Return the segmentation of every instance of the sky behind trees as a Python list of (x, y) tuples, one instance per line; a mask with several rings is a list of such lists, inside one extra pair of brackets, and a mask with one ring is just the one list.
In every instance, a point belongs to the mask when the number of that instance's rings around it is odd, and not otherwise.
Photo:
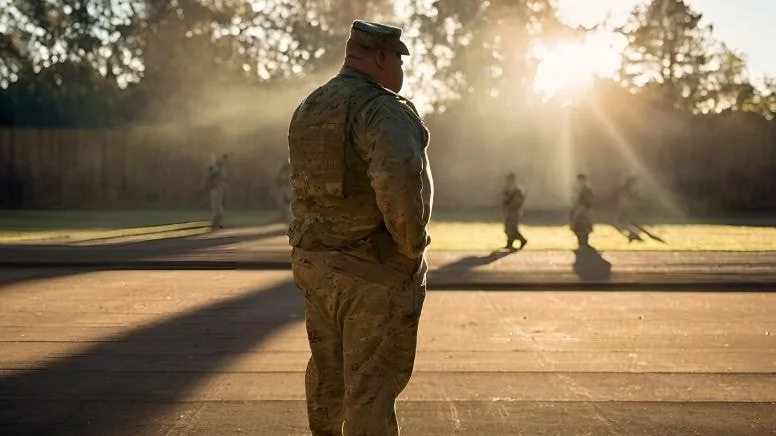
[[(776, 56), (773, 56), (772, 42), (776, 37), (776, 28), (772, 19), (776, 16), (776, 1), (770, 0), (688, 0), (689, 5), (704, 15), (703, 23), (713, 24), (715, 36), (726, 42), (730, 47), (746, 54), (750, 70), (754, 76), (763, 74), (776, 75)], [(610, 16), (613, 23), (619, 24), (626, 20), (634, 6), (644, 1), (642, 0), (558, 0), (559, 11), (565, 20), (572, 24), (593, 25)]]

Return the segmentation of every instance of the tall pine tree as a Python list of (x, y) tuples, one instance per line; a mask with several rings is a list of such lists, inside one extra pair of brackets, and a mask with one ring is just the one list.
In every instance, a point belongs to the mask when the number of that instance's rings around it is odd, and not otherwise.
[(701, 26), (702, 14), (695, 11), (683, 0), (654, 0), (649, 4), (637, 7), (632, 13), (630, 21), (619, 31), (628, 38), (628, 45), (623, 54), (623, 61), (620, 76), (625, 86), (649, 91), (666, 103), (676, 107), (692, 111), (699, 111), (700, 103), (709, 99), (707, 81), (712, 74), (713, 68), (710, 62), (709, 49), (713, 42), (711, 38), (712, 26)]

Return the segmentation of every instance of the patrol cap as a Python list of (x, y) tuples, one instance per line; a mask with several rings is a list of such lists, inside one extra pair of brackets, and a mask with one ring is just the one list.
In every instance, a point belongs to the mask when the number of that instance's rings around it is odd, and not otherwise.
[(409, 51), (406, 45), (400, 39), (402, 33), (402, 29), (384, 24), (360, 20), (355, 20), (352, 26), (350, 36), (350, 41), (367, 48), (388, 50), (393, 51), (401, 55), (410, 55)]

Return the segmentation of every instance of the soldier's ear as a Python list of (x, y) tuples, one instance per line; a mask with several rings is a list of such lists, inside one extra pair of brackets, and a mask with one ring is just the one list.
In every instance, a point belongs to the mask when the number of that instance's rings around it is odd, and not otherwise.
[(386, 67), (387, 55), (385, 50), (378, 50), (375, 56), (375, 61), (379, 69), (384, 70)]

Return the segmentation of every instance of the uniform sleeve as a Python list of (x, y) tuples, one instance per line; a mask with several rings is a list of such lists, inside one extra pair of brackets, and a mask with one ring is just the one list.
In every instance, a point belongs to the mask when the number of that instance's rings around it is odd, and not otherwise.
[(431, 205), (426, 204), (431, 195), (431, 179), (425, 147), (426, 143), (425, 128), (420, 121), (409, 108), (393, 97), (381, 97), (368, 106), (361, 115), (360, 126), (354, 139), (368, 166), (368, 175), (376, 195), (377, 204), (383, 215), (385, 224), (401, 254), (413, 260), (422, 256), (429, 242), (426, 226)]

